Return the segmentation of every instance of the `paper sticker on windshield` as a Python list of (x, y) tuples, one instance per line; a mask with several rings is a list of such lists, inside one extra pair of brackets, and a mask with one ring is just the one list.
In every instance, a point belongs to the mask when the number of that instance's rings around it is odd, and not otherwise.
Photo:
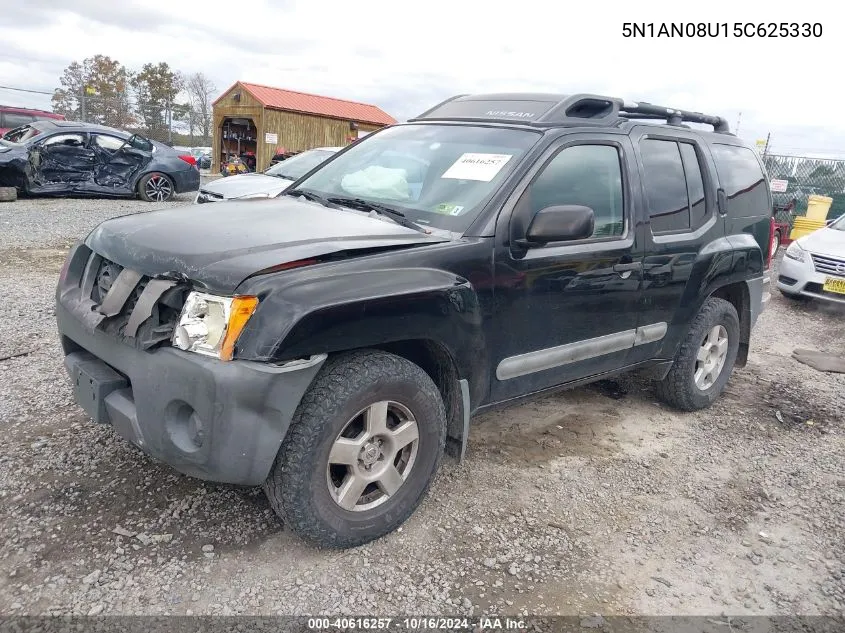
[(495, 177), (512, 156), (507, 154), (473, 153), (465, 153), (440, 177), (446, 179), (457, 179), (489, 182)]
[(459, 215), (463, 211), (464, 207), (459, 205), (447, 204), (438, 204), (435, 209), (435, 212), (440, 214), (456, 216)]

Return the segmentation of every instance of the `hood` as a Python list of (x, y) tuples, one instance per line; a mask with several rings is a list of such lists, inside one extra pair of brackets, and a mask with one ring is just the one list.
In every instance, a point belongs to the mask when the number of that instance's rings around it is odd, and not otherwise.
[(801, 238), (797, 241), (801, 247), (813, 253), (845, 259), (845, 231), (827, 228), (821, 228), (808, 235)]
[(427, 244), (448, 241), (447, 237), (424, 234), (396, 224), (389, 220), (348, 211), (327, 208), (318, 204), (288, 197), (269, 200), (238, 201), (222, 204), (193, 205), (120, 217), (103, 222), (90, 233), (86, 240), (87, 247), (106, 258), (148, 276), (186, 277), (215, 293), (232, 294), (240, 283), (249, 276), (279, 264), (345, 251)]
[(218, 178), (201, 187), (202, 190), (221, 195), (226, 199), (238, 198), (246, 195), (266, 193), (274, 195), (284, 190), (292, 181), (280, 177), (270, 176), (260, 173), (248, 173)]

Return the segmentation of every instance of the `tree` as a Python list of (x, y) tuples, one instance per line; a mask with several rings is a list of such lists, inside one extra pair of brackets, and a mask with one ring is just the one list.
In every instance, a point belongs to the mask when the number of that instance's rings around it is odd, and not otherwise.
[(190, 108), (189, 119), (189, 124), (192, 136), (196, 130), (202, 138), (201, 142), (206, 145), (210, 144), (211, 140), (212, 114), (212, 102), (217, 89), (213, 82), (200, 71), (191, 75), (186, 79), (184, 88), (187, 95)]
[(181, 91), (184, 84), (181, 74), (177, 71), (172, 70), (166, 62), (161, 62), (157, 64), (145, 63), (140, 72), (131, 76), (130, 83), (135, 93), (137, 101), (137, 112), (146, 134), (159, 140), (169, 140), (170, 120), (177, 96)]
[(130, 127), (134, 122), (127, 91), (129, 74), (125, 67), (118, 61), (100, 54), (84, 59), (82, 63), (74, 61), (64, 71), (60, 81), (61, 87), (55, 90), (52, 99), (54, 111), (74, 120), (81, 120), (119, 128)]

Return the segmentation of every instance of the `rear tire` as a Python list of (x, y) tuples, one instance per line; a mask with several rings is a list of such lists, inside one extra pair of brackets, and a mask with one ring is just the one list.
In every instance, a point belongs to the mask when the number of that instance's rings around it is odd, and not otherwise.
[(390, 533), (408, 519), (423, 499), (443, 455), (446, 436), (446, 417), (441, 395), (430, 377), (419, 367), (403, 358), (377, 350), (363, 350), (341, 354), (329, 359), (320, 371), (299, 405), (272, 469), (263, 487), (273, 509), (296, 534), (318, 545), (336, 548), (359, 546)]
[(662, 381), (656, 383), (656, 393), (661, 400), (680, 410), (693, 411), (708, 407), (721, 394), (730, 376), (738, 353), (740, 334), (739, 318), (733, 304), (723, 299), (710, 297), (704, 304), (692, 322), (687, 336), (679, 348), (670, 371)]
[(17, 189), (14, 187), (0, 187), (0, 202), (11, 202), (17, 200)]
[(171, 199), (175, 193), (175, 187), (171, 178), (165, 174), (158, 172), (152, 172), (142, 177), (138, 184), (138, 193), (142, 200), (149, 202), (165, 202)]

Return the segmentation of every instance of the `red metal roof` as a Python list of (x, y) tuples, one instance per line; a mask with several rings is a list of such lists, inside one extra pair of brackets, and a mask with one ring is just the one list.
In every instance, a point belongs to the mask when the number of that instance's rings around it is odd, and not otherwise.
[[(388, 125), (396, 123), (395, 119), (376, 106), (357, 102), (287, 90), (262, 85), (244, 82), (237, 82), (257, 100), (267, 108), (299, 112), (353, 121), (383, 125)], [(230, 92), (231, 87), (213, 103), (216, 103)]]

